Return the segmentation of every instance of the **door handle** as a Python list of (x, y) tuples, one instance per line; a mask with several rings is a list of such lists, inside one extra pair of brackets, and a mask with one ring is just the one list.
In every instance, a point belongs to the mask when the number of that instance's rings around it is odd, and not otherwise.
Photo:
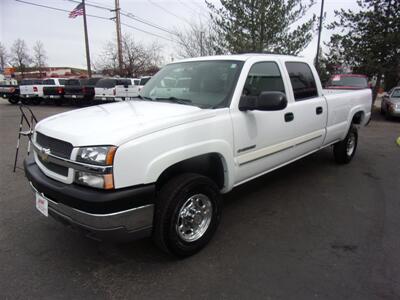
[(284, 116), (285, 120), (285, 122), (289, 122), (293, 120), (294, 118), (294, 114), (290, 112), (288, 114), (287, 112)]
[(322, 107), (318, 107), (317, 106), (316, 111), (317, 116), (318, 114), (322, 114), (323, 110), (323, 108)]

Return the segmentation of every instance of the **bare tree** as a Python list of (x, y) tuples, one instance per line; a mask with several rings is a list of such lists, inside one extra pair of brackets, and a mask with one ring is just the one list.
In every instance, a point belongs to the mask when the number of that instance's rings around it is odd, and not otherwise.
[(218, 33), (213, 26), (212, 22), (204, 23), (200, 21), (196, 23), (192, 23), (189, 29), (183, 30), (175, 30), (175, 38), (178, 43), (177, 49), (178, 56), (185, 58), (189, 57), (208, 56), (212, 55), (223, 54), (226, 52), (221, 45)]
[(117, 47), (116, 42), (108, 42), (104, 47), (103, 51), (94, 64), (94, 68), (104, 74), (111, 76), (120, 75), (120, 76), (135, 77), (142, 75), (152, 74), (158, 70), (162, 60), (160, 53), (161, 53), (161, 46), (155, 43), (148, 46), (135, 42), (132, 36), (128, 34), (125, 34), (122, 39), (123, 65), (123, 74), (119, 74)]
[(0, 41), (0, 67), (1, 71), (2, 69), (3, 71), (6, 66), (8, 61), (9, 56), (7, 52), (6, 48)]
[(40, 69), (45, 67), (46, 66), (47, 58), (46, 52), (44, 48), (44, 44), (40, 41), (36, 41), (36, 42), (33, 48), (33, 62), (35, 66), (36, 67)]
[(30, 65), (32, 61), (31, 58), (28, 53), (28, 48), (24, 40), (20, 39), (17, 39), (13, 44), (11, 48), (11, 64), (15, 67), (16, 67), (18, 71), (20, 71), (23, 75), (26, 69)]

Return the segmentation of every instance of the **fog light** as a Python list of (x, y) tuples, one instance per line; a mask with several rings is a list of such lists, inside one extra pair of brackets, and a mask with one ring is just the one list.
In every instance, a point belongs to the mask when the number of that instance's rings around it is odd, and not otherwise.
[(96, 174), (85, 172), (80, 171), (76, 171), (75, 176), (75, 182), (79, 184), (96, 188), (103, 189), (110, 189), (114, 188), (113, 179), (113, 175), (111, 174)]

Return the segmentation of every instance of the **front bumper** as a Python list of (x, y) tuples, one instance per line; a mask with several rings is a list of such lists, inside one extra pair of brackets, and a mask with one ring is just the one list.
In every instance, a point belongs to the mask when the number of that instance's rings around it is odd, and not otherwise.
[(150, 235), (152, 231), (152, 227), (154, 210), (154, 199), (155, 189), (154, 185), (149, 185), (120, 190), (108, 191), (98, 190), (80, 186), (73, 184), (65, 184), (54, 180), (44, 175), (38, 167), (31, 155), (24, 162), (26, 178), (27, 177), (34, 192), (39, 194), (48, 201), (48, 213), (57, 220), (65, 224), (82, 231), (89, 237), (99, 240), (126, 241), (144, 237)]

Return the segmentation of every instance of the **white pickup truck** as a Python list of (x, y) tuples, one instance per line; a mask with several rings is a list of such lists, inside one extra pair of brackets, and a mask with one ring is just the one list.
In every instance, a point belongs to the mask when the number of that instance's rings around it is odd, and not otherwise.
[(99, 80), (96, 84), (95, 89), (95, 95), (94, 100), (99, 101), (108, 102), (112, 102), (129, 100), (138, 96), (139, 92), (138, 85), (139, 81), (135, 78), (104, 78)]
[(147, 83), (136, 101), (101, 105), (63, 113), (47, 118), (37, 124), (33, 138), (34, 154), (25, 160), (25, 172), (36, 198), (36, 208), (46, 216), (51, 215), (65, 223), (81, 229), (90, 237), (102, 239), (116, 239), (135, 238), (151, 235), (161, 248), (179, 257), (189, 256), (200, 250), (213, 236), (221, 216), (221, 195), (246, 182), (324, 148), (332, 145), (335, 160), (342, 164), (350, 162), (356, 152), (358, 136), (357, 127), (366, 125), (370, 119), (372, 98), (370, 89), (324, 93), (316, 70), (301, 57), (247, 54), (196, 58), (168, 64)]
[(44, 97), (43, 88), (46, 87), (61, 87), (64, 85), (65, 79), (59, 78), (47, 78), (45, 79), (25, 79), (21, 81), (20, 88), (20, 93), (21, 101), (25, 104), (39, 104)]

